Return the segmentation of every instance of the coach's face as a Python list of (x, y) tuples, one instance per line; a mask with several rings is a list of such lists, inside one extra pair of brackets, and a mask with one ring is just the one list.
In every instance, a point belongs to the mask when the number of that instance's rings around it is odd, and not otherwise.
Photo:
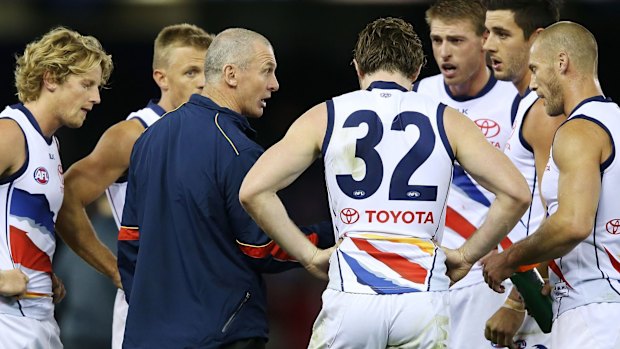
[(248, 117), (260, 118), (263, 114), (267, 99), (271, 98), (272, 93), (279, 89), (279, 85), (275, 75), (275, 71), (277, 66), (275, 56), (272, 47), (256, 40), (254, 47), (254, 53), (253, 57), (247, 65), (239, 70), (239, 82), (238, 89), (240, 104), (240, 113)]

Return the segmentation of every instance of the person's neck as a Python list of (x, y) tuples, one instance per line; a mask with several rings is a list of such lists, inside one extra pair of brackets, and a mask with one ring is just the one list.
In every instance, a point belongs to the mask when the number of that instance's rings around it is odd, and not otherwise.
[(206, 97), (210, 99), (215, 103), (220, 106), (234, 111), (240, 114), (240, 109), (232, 96), (228, 95), (217, 88), (205, 86), (201, 95)]
[(489, 68), (485, 65), (478, 69), (476, 73), (468, 80), (460, 84), (448, 85), (449, 90), (453, 96), (466, 96), (470, 97), (478, 95), (487, 84), (491, 76), (491, 72)]
[(174, 106), (172, 102), (164, 95), (162, 93), (162, 95), (160, 99), (157, 103), (157, 105), (161, 107), (165, 112), (168, 112), (176, 108), (178, 106)]
[(387, 81), (396, 83), (401, 86), (407, 89), (407, 90), (411, 90), (413, 86), (413, 80), (404, 76), (400, 73), (396, 73), (384, 71), (380, 71), (373, 73), (364, 75), (360, 80), (360, 89), (367, 89), (373, 82), (380, 81)]
[(595, 77), (585, 77), (584, 78), (571, 81), (565, 85), (563, 89), (564, 93), (564, 113), (568, 116), (574, 109), (579, 104), (586, 99), (597, 96), (602, 96), (604, 95), (599, 82)]
[(40, 129), (42, 133), (45, 137), (52, 137), (57, 130), (62, 126), (54, 117), (52, 109), (50, 110), (49, 104), (42, 100), (42, 95), (37, 100), (24, 103), (24, 105), (32, 114), (34, 118), (37, 122)]
[(518, 78), (512, 80), (514, 81), (512, 81), (514, 85), (517, 89), (519, 94), (519, 96), (524, 97), (524, 96), (527, 91), (528, 90), (531, 78), (531, 74), (528, 68), (525, 70), (527, 71)]

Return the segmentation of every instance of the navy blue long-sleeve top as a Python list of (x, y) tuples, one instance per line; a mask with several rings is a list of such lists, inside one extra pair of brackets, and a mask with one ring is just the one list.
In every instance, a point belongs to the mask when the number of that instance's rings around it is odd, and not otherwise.
[[(131, 155), (127, 193), (119, 239), (118, 259), (122, 282), (130, 305), (123, 348), (215, 348), (239, 339), (255, 337), (268, 338), (265, 286), (260, 273), (282, 271), (297, 266), (257, 225), (241, 207), (238, 196), (242, 180), (264, 150), (253, 139), (255, 133), (244, 116), (215, 104), (210, 98), (193, 94), (188, 103), (167, 114), (145, 131), (136, 142)], [(329, 221), (302, 229), (311, 241), (323, 248), (333, 245), (334, 237)]]

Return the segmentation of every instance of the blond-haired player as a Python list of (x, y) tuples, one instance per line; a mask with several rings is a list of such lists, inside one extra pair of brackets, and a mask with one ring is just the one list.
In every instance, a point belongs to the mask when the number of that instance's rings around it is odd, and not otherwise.
[[(52, 271), (52, 262), (56, 244), (54, 225), (63, 200), (63, 170), (59, 152), (59, 143), (54, 134), (60, 127), (80, 128), (92, 108), (101, 101), (99, 90), (107, 81), (113, 68), (111, 57), (105, 52), (97, 39), (60, 26), (50, 31), (39, 39), (30, 43), (18, 58), (15, 74), (17, 92), (20, 103), (6, 107), (0, 114), (0, 219), (2, 226), (0, 236), (0, 269), (5, 282), (7, 274), (12, 276), (12, 290), (0, 292), (0, 342), (4, 348), (62, 348), (58, 326), (54, 318), (55, 295), (62, 296), (62, 291)], [(76, 247), (88, 251), (88, 242), (79, 241)], [(25, 277), (17, 275), (16, 269), (21, 270)], [(86, 252), (84, 258), (95, 258)]]

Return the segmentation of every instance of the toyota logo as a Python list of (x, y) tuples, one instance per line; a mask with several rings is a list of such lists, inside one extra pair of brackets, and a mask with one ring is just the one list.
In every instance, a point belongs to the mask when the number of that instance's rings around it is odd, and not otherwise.
[(492, 138), (498, 135), (500, 131), (500, 127), (498, 123), (493, 120), (489, 119), (478, 119), (474, 121), (486, 138)]
[(606, 223), (606, 229), (610, 234), (614, 234), (615, 235), (620, 233), (620, 219), (612, 219)]
[(352, 224), (358, 221), (360, 217), (358, 211), (352, 208), (345, 208), (341, 210), (340, 214), (340, 218), (343, 223), (348, 224)]

